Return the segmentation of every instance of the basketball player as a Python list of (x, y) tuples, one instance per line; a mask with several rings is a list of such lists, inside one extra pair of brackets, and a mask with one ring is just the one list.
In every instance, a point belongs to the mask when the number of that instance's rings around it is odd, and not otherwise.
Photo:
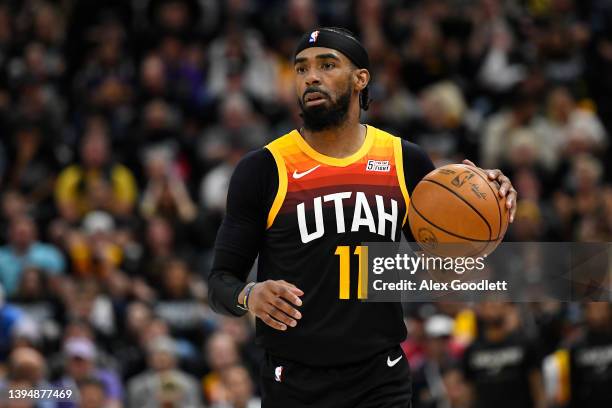
[[(413, 242), (406, 220), (409, 195), (419, 181), (435, 167), (420, 147), (360, 122), (360, 109), (368, 109), (369, 59), (366, 50), (350, 32), (335, 28), (321, 28), (305, 35), (298, 44), (294, 59), (297, 94), (302, 113), (303, 127), (278, 138), (263, 148), (247, 154), (238, 165), (230, 182), (226, 216), (218, 233), (213, 266), (209, 282), (211, 306), (218, 312), (240, 316), (249, 311), (256, 316), (256, 341), (267, 352), (261, 371), (263, 408), (405, 408), (410, 407), (411, 394), (408, 364), (399, 345), (406, 337), (401, 305), (397, 303), (367, 303), (357, 299), (357, 272), (359, 265), (356, 249), (362, 242), (398, 242), (402, 233)], [(500, 195), (506, 197), (513, 218), (516, 194), (509, 181), (499, 170), (486, 171), (501, 184)], [(245, 283), (251, 265), (259, 254), (258, 282)], [(350, 282), (340, 282), (340, 267), (350, 270)]]

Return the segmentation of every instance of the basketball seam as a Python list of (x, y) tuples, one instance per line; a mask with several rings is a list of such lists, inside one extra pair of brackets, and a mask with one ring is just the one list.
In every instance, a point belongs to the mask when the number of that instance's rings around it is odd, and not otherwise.
[(439, 186), (445, 189), (453, 194), (463, 201), (466, 204), (484, 221), (487, 226), (489, 233), (489, 237), (487, 241), (491, 241), (491, 237), (492, 233), (490, 224), (488, 222), (484, 216), (472, 205), (462, 197), (458, 194), (446, 186), (436, 181), (428, 179), (423, 179), (423, 181), (425, 181), (430, 182)]
[[(501, 235), (502, 230), (501, 232), (502, 217), (501, 210), (499, 207), (499, 202), (497, 206), (498, 210), (498, 218), (499, 222), (498, 231), (498, 240)], [(483, 179), (491, 191), (494, 197), (497, 197), (497, 195), (490, 185), (487, 179), (482, 176), (479, 171), (474, 172), (482, 179)]]
[(429, 224), (444, 232), (448, 234), (468, 241), (481, 242), (492, 242), (495, 241), (490, 239), (486, 240), (476, 239), (468, 237), (463, 236), (446, 230), (430, 221), (429, 219), (422, 215), (420, 211), (414, 206), (413, 201), (411, 201), (410, 205), (419, 216)]

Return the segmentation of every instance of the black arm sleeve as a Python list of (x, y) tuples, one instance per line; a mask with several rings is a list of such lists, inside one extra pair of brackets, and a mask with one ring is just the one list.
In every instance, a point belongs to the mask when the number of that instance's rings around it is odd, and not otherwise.
[[(417, 184), (430, 172), (435, 169), (434, 164), (424, 150), (420, 146), (402, 139), (402, 150), (404, 174), (406, 186), (409, 195), (411, 195)], [(409, 242), (414, 242), (414, 238), (412, 234), (408, 223), (406, 223), (403, 229), (404, 235)]]
[(237, 298), (244, 285), (250, 269), (259, 251), (265, 231), (267, 216), (278, 188), (278, 174), (273, 156), (267, 149), (260, 149), (246, 155), (238, 164), (230, 181), (227, 200), (227, 212), (217, 234), (215, 245), (213, 265), (209, 279), (209, 301), (212, 308), (219, 313), (241, 316), (247, 312), (237, 307)]

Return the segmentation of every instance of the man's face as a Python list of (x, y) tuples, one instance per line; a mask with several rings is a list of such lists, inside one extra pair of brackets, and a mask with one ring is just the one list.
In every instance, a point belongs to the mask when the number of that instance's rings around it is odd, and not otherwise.
[(85, 166), (96, 168), (102, 166), (107, 161), (108, 153), (108, 147), (106, 137), (102, 134), (96, 133), (86, 135), (81, 148), (81, 152)]
[(34, 223), (29, 219), (25, 218), (21, 218), (13, 223), (11, 227), (11, 243), (17, 247), (21, 248), (25, 248), (29, 246), (34, 240), (36, 235), (36, 231)]
[(484, 301), (478, 305), (477, 312), (478, 316), (483, 323), (488, 326), (502, 328), (505, 321), (505, 317), (507, 310), (505, 302), (495, 301)]
[(68, 362), (68, 372), (71, 377), (77, 381), (85, 378), (90, 375), (92, 371), (94, 366), (93, 362), (89, 359), (77, 356), (70, 356)]
[(340, 125), (346, 118), (350, 104), (357, 103), (358, 94), (355, 90), (352, 78), (352, 74), (355, 67), (348, 58), (341, 53), (333, 49), (321, 47), (306, 48), (298, 54), (295, 59), (296, 87), (298, 100), (302, 113), (305, 128), (312, 131), (320, 131)]

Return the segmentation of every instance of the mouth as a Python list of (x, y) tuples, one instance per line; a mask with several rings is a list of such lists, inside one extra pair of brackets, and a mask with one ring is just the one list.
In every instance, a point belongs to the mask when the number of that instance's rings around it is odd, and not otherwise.
[(305, 95), (303, 99), (306, 106), (316, 106), (325, 103), (327, 96), (322, 93), (318, 92), (310, 92)]

